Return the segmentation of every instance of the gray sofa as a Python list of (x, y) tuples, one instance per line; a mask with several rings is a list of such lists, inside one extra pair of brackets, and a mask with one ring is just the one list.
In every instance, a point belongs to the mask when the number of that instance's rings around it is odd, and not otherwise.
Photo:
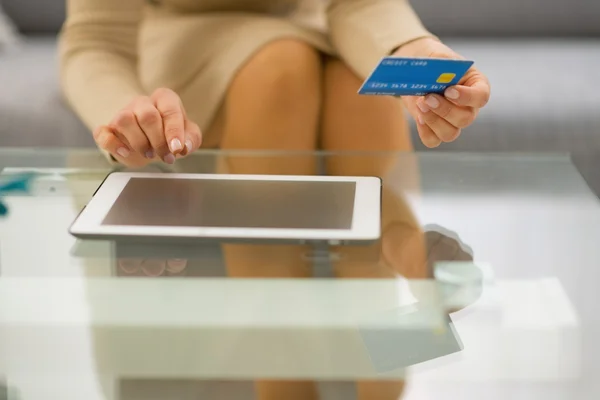
[[(570, 152), (586, 178), (600, 190), (600, 90), (597, 82), (600, 63), (600, 2), (584, 0), (505, 0), (501, 1), (457, 0), (450, 2), (438, 0), (419, 0), (412, 2), (427, 26), (465, 56), (475, 60), (478, 66), (490, 76), (493, 87), (492, 100), (479, 119), (457, 142), (443, 146), (440, 150), (453, 151)], [(58, 87), (55, 36), (64, 18), (64, 0), (1, 0), (7, 14), (14, 20), (27, 38), (20, 49), (0, 54), (0, 146), (93, 146), (89, 133), (62, 102)]]

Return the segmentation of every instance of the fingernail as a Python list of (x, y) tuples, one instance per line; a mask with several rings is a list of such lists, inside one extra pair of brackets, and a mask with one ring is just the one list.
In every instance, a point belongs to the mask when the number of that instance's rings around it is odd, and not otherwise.
[(162, 260), (154, 259), (150, 259), (143, 261), (141, 267), (145, 274), (151, 277), (156, 277), (160, 276), (165, 272), (166, 268), (166, 262)]
[(167, 260), (167, 266), (166, 268), (168, 272), (176, 274), (181, 273), (187, 266), (187, 260), (183, 259), (175, 259), (171, 260)]
[(455, 100), (459, 98), (460, 94), (459, 93), (456, 89), (452, 88), (450, 88), (445, 91), (445, 95), (447, 98)]
[(441, 142), (439, 139), (435, 138), (431, 138), (429, 139), (428, 140), (428, 147), (431, 148), (435, 148), (440, 146)]
[(417, 119), (419, 124), (422, 125), (424, 125), (425, 124), (422, 116), (420, 114)]
[(150, 150), (145, 153), (145, 157), (148, 159), (154, 159), (155, 155), (154, 151)]
[(168, 164), (174, 164), (175, 162), (175, 156), (172, 154), (167, 154), (163, 159), (164, 162)]
[(430, 110), (426, 104), (422, 102), (418, 102), (417, 105), (421, 112), (426, 113)]
[(180, 140), (176, 138), (171, 141), (171, 151), (174, 153), (179, 151), (183, 149), (183, 147)]
[(427, 96), (425, 100), (426, 104), (433, 109), (436, 109), (438, 106), (439, 108), (440, 103), (434, 96)]
[(438, 147), (441, 143), (441, 141), (437, 136), (433, 135), (428, 135), (424, 137), (423, 138), (423, 143), (429, 148), (433, 148)]
[(117, 154), (123, 158), (125, 158), (129, 157), (130, 153), (130, 151), (128, 149), (124, 148), (120, 148), (117, 150)]
[(120, 259), (118, 262), (119, 266), (123, 272), (130, 274), (132, 274), (138, 271), (141, 265), (143, 260), (135, 259)]
[(189, 139), (187, 139), (185, 143), (185, 144), (188, 154), (192, 152), (193, 144), (191, 140)]

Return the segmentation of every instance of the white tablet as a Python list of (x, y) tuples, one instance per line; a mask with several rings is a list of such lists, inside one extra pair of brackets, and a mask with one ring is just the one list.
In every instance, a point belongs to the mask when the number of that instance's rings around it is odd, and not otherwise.
[(154, 240), (195, 241), (199, 240), (293, 242), (328, 242), (332, 244), (345, 244), (371, 242), (380, 238), (381, 198), (381, 179), (373, 177), (282, 176), (254, 175), (163, 174), (159, 173), (114, 173), (108, 176), (70, 228), (70, 233), (79, 238), (141, 241)]

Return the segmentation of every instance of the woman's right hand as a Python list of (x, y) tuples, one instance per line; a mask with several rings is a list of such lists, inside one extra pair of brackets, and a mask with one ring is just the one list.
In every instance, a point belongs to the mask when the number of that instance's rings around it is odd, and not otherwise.
[(155, 160), (161, 160), (168, 164), (173, 164), (178, 156), (187, 156), (199, 148), (202, 142), (202, 134), (198, 125), (188, 119), (183, 105), (178, 95), (170, 89), (158, 89), (149, 97), (141, 96), (133, 100), (129, 105), (119, 112), (110, 124), (99, 127), (94, 133), (94, 138), (99, 147), (107, 151), (119, 162), (130, 167), (142, 167)]

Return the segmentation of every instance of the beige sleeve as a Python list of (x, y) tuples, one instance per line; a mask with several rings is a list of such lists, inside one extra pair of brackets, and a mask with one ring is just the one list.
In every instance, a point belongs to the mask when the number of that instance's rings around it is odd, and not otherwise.
[(144, 93), (139, 81), (137, 71), (137, 45), (138, 29), (142, 11), (143, 0), (67, 0), (67, 19), (60, 36), (60, 68), (62, 89), (69, 103), (78, 115), (91, 130), (100, 125), (109, 123), (116, 113), (135, 97)]
[(426, 30), (410, 4), (408, 0), (331, 0), (328, 10), (328, 18), (333, 44), (340, 55), (361, 77), (366, 78), (373, 70), (381, 58), (392, 53), (395, 49), (406, 43), (416, 39), (433, 35)]

